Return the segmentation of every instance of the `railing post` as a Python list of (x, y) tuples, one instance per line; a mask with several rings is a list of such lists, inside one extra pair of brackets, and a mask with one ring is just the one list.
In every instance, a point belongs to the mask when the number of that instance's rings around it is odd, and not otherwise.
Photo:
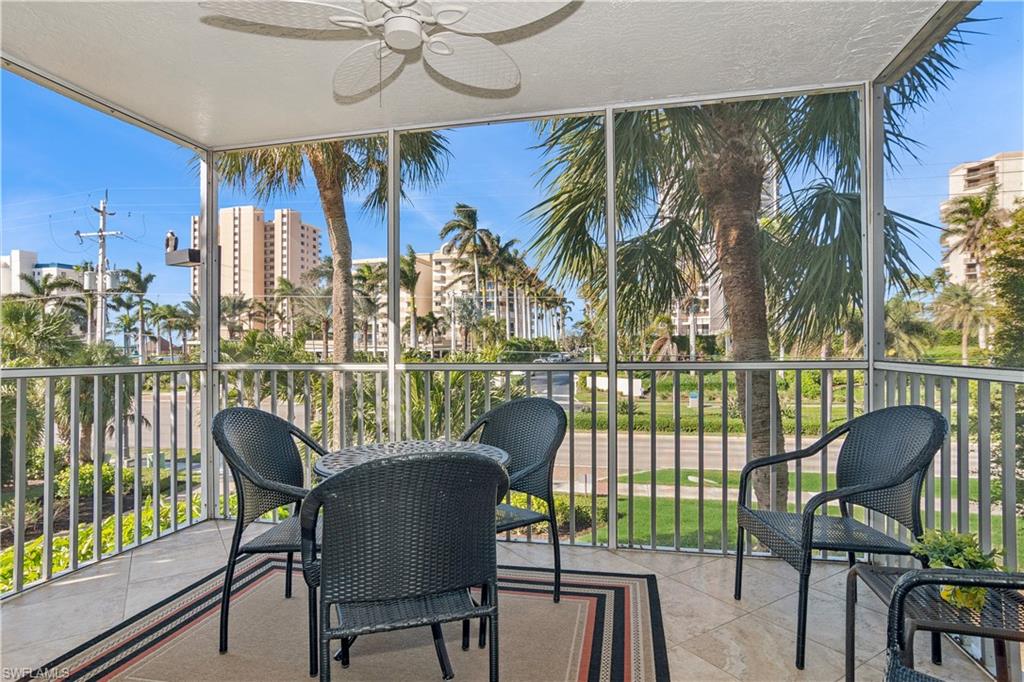
[(607, 457), (607, 476), (609, 513), (608, 526), (608, 549), (615, 549), (617, 545), (617, 339), (617, 306), (616, 267), (617, 239), (615, 129), (614, 108), (607, 107), (604, 114), (605, 138), (606, 199), (607, 307), (607, 351), (608, 392), (607, 406), (608, 418)]
[(400, 388), (397, 372), (397, 365), (401, 350), (399, 308), (400, 296), (399, 279), (400, 255), (399, 238), (399, 218), (401, 189), (400, 158), (400, 135), (394, 128), (388, 130), (387, 145), (388, 149), (387, 216), (387, 300), (388, 322), (387, 383), (388, 389), (388, 430), (389, 440), (397, 440), (400, 428), (401, 411)]
[(218, 244), (218, 183), (215, 153), (206, 149), (200, 153), (200, 212), (198, 245), (201, 251), (200, 280), (200, 319), (201, 361), (205, 365), (201, 378), (200, 405), (200, 429), (202, 509), (201, 518), (216, 518), (218, 509), (218, 480), (216, 466), (215, 446), (212, 437), (212, 420), (216, 411), (219, 382), (215, 366), (219, 359), (219, 314), (220, 254)]
[(865, 355), (867, 361), (866, 382), (868, 409), (874, 410), (883, 407), (882, 374), (876, 371), (875, 363), (885, 358), (885, 330), (884, 221), (885, 217), (884, 198), (884, 86), (868, 81), (860, 92), (861, 193), (863, 312), (863, 332)]

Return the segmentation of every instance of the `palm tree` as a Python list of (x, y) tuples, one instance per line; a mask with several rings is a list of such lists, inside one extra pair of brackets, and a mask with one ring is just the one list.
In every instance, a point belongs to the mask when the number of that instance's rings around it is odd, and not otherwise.
[(954, 284), (947, 284), (931, 303), (936, 323), (955, 327), (961, 330), (961, 364), (968, 365), (968, 345), (972, 331), (991, 324), (994, 304), (990, 293), (977, 286)]
[[(229, 184), (244, 191), (250, 190), (259, 199), (264, 201), (280, 193), (292, 193), (305, 184), (307, 163), (315, 181), (326, 221), (333, 268), (331, 285), (333, 342), (332, 355), (336, 362), (352, 362), (354, 349), (354, 295), (352, 267), (352, 247), (345, 198), (351, 193), (365, 192), (362, 209), (379, 214), (383, 213), (387, 202), (387, 141), (382, 135), (363, 138), (271, 147), (223, 153), (219, 158), (218, 166), (221, 177)], [(401, 187), (430, 188), (444, 175), (449, 154), (444, 136), (437, 132), (405, 133), (401, 139)], [(340, 371), (333, 377), (332, 406), (335, 415), (343, 414), (342, 403), (348, 392), (349, 377)], [(337, 439), (338, 429), (331, 430)]]
[(302, 295), (302, 290), (285, 277), (279, 277), (272, 294), (273, 298), (273, 310), (283, 321), (283, 332), (290, 337), (294, 334), (294, 307), (291, 299)]
[(954, 199), (942, 210), (942, 219), (949, 227), (943, 236), (947, 240), (953, 238), (954, 242), (950, 250), (973, 255), (979, 260), (983, 260), (987, 252), (987, 245), (993, 231), (1005, 224), (1009, 220), (1010, 212), (998, 206), (998, 186), (992, 183), (983, 194), (967, 194)]
[(297, 313), (300, 318), (310, 324), (318, 330), (321, 336), (323, 352), (322, 358), (326, 361), (329, 356), (328, 343), (330, 325), (333, 318), (333, 311), (331, 307), (331, 295), (329, 289), (322, 287), (315, 287), (305, 291), (299, 302)]
[(419, 330), (427, 336), (429, 345), (430, 356), (434, 357), (435, 338), (437, 334), (442, 334), (446, 331), (448, 324), (446, 318), (436, 315), (432, 310), (419, 317), (418, 322), (419, 326)]
[(463, 349), (468, 351), (470, 348), (469, 344), (471, 332), (475, 329), (482, 317), (482, 312), (478, 301), (475, 296), (468, 296), (464, 295), (453, 298), (453, 317), (455, 322), (459, 327), (463, 336)]
[(244, 325), (242, 321), (252, 308), (252, 303), (249, 299), (242, 295), (229, 295), (221, 298), (220, 307), (221, 318), (228, 332), (229, 339), (236, 340)]
[(179, 330), (182, 335), (182, 348), (187, 356), (188, 351), (188, 344), (190, 336), (198, 334), (201, 318), (201, 308), (199, 299), (195, 296), (190, 296), (190, 298), (182, 302), (178, 307), (177, 318), (180, 322)]
[(400, 256), (399, 269), (399, 285), (401, 290), (406, 292), (408, 296), (410, 312), (409, 328), (410, 332), (410, 347), (415, 350), (418, 346), (417, 331), (417, 320), (416, 291), (421, 273), (417, 270), (417, 256), (411, 244), (407, 246), (407, 255)]
[(903, 359), (917, 361), (923, 356), (925, 347), (935, 338), (935, 329), (923, 315), (924, 307), (920, 302), (902, 294), (898, 294), (887, 301), (885, 306), (887, 354)]
[(479, 227), (477, 209), (462, 203), (457, 203), (454, 209), (455, 218), (444, 224), (440, 231), (440, 239), (445, 240), (451, 239), (458, 255), (464, 257), (468, 254), (472, 257), (474, 280), (474, 292), (480, 294), (480, 270), (479, 261), (481, 256), (486, 253), (488, 246), (488, 241), (492, 236), (488, 230)]
[[(376, 354), (379, 336), (378, 331), (379, 314), (381, 307), (381, 298), (387, 279), (387, 263), (362, 263), (353, 275), (354, 289), (358, 295), (355, 302), (360, 309), (362, 319), (372, 326), (373, 350)], [(366, 350), (367, 334), (368, 329), (363, 328), (364, 350)]]
[(135, 295), (135, 307), (138, 323), (137, 335), (138, 351), (138, 364), (142, 365), (146, 363), (145, 340), (146, 327), (145, 320), (148, 309), (154, 304), (145, 298), (150, 286), (155, 279), (155, 273), (144, 273), (141, 264), (137, 262), (134, 270), (121, 270), (121, 284), (117, 291)]
[[(679, 263), (701, 264), (701, 245), (713, 243), (732, 335), (732, 359), (739, 362), (770, 361), (768, 288), (772, 289), (772, 320), (794, 338), (821, 338), (839, 329), (852, 301), (861, 300), (860, 144), (858, 95), (852, 91), (818, 95), (711, 104), (703, 106), (619, 112), (615, 118), (617, 255), (619, 325), (637, 330), (687, 292)], [(539, 124), (546, 159), (541, 178), (548, 183), (548, 197), (531, 210), (539, 225), (532, 245), (556, 278), (606, 289), (604, 124), (599, 116), (550, 119)], [(913, 144), (901, 131), (907, 116), (925, 105), (955, 67), (950, 59), (962, 43), (955, 30), (886, 92), (885, 119), (888, 159), (892, 164), (895, 151)], [(758, 458), (771, 453), (770, 432), (780, 435), (775, 447), (784, 447), (781, 428), (771, 428), (769, 372), (754, 372), (749, 396), (742, 376), (738, 382), (740, 405), (750, 404), (753, 417), (745, 426), (752, 440), (752, 454)], [(890, 284), (906, 291), (912, 282), (913, 265), (902, 239), (913, 231), (909, 219), (888, 212), (885, 223), (886, 271)], [(767, 466), (755, 477), (754, 488), (760, 505), (783, 508), (789, 491), (785, 465), (776, 470), (778, 484), (773, 491)], [(786, 216), (776, 227), (761, 225), (762, 192), (768, 182), (776, 183), (781, 193), (780, 212)]]
[(499, 296), (501, 289), (505, 290), (505, 334), (507, 338), (510, 334), (509, 312), (507, 290), (507, 282), (516, 265), (516, 252), (515, 247), (518, 243), (518, 239), (512, 239), (504, 243), (499, 235), (491, 233), (488, 238), (489, 243), (486, 250), (484, 263), (487, 271), (491, 276), (494, 285), (493, 300), (493, 319), (499, 319)]

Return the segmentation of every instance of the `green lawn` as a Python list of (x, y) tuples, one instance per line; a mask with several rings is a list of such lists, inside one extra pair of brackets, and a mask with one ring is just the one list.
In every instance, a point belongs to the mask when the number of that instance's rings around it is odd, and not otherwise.
[[(801, 472), (802, 490), (806, 492), (821, 491), (821, 474), (813, 472)], [(680, 481), (682, 487), (696, 488), (699, 481), (699, 473), (697, 469), (684, 468), (680, 470)], [(658, 469), (656, 475), (657, 485), (675, 486), (675, 471), (671, 469)], [(707, 468), (704, 473), (705, 482), (720, 488), (722, 480), (721, 470)], [(649, 470), (634, 472), (633, 480), (634, 484), (650, 484), (652, 475)], [(727, 478), (728, 488), (739, 489), (740, 471), (729, 471)], [(978, 478), (969, 478), (969, 500), (978, 501)], [(795, 490), (796, 480), (796, 471), (789, 471), (789, 490)], [(951, 480), (952, 498), (957, 499), (958, 480), (955, 476)], [(828, 474), (828, 487), (833, 490), (836, 486), (835, 474)], [(619, 475), (619, 482), (628, 482), (628, 474)], [(941, 483), (939, 479), (935, 479), (935, 491), (940, 490)]]
[[(644, 496), (634, 496), (632, 545), (651, 546), (651, 498)], [(685, 548), (698, 548), (698, 500), (680, 500), (680, 545)], [(674, 546), (674, 499), (657, 498), (655, 512), (657, 517), (656, 536), (658, 546)], [(704, 542), (707, 549), (721, 548), (722, 501), (706, 499), (704, 506)], [(628, 510), (628, 499), (624, 496), (619, 497), (618, 541), (620, 546), (630, 546)], [(730, 504), (727, 527), (728, 548), (735, 549), (735, 506)], [(994, 514), (991, 518), (993, 538), (997, 547), (1001, 545), (1002, 529), (1002, 517)], [(1017, 523), (1018, 565), (1024, 565), (1024, 524)], [(597, 529), (597, 539), (600, 544), (608, 541), (608, 531), (606, 525)], [(970, 518), (970, 530), (976, 533), (979, 515), (971, 513)], [(590, 541), (590, 530), (580, 533), (580, 539)], [(833, 515), (838, 515), (838, 508), (832, 504), (828, 511)], [(957, 516), (954, 512), (952, 516), (952, 529), (956, 528)]]

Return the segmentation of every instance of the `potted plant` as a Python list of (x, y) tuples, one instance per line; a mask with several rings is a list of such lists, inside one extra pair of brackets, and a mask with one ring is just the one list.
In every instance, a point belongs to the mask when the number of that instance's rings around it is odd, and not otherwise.
[[(995, 559), (997, 551), (982, 552), (976, 535), (929, 529), (911, 546), (911, 552), (920, 559), (927, 560), (929, 568), (985, 569), (1000, 570)], [(980, 609), (984, 604), (987, 588), (979, 587), (963, 587), (944, 585), (940, 589), (940, 596), (950, 604), (963, 608)]]

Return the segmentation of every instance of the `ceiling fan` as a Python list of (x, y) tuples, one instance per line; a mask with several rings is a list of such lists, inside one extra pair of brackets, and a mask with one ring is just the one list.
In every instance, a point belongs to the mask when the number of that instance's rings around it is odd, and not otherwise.
[(344, 58), (334, 74), (334, 92), (341, 97), (359, 96), (381, 85), (401, 68), (407, 55), (419, 51), (427, 65), (443, 77), (474, 88), (499, 91), (512, 89), (520, 85), (520, 69), (505, 51), (483, 36), (498, 34), (524, 26), (551, 14), (568, 4), (567, 0), (489, 2), (476, 0), (453, 3), (441, 1), (411, 0), (203, 0), (199, 7), (225, 17), (271, 26), (297, 29), (360, 32), (373, 41), (359, 46)]

